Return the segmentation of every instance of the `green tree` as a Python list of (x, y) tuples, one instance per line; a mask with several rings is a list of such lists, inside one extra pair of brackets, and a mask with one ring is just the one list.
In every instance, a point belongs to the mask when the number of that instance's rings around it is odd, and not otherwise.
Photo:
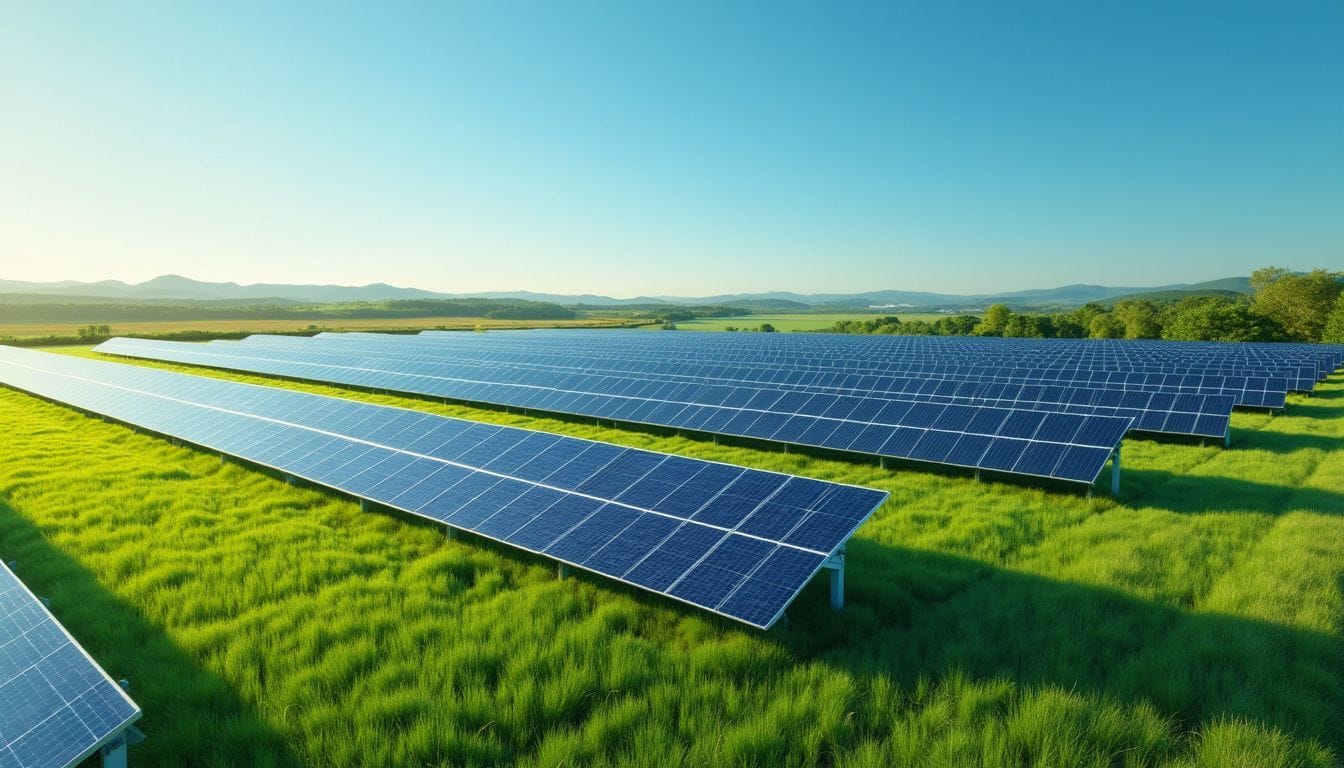
[(1306, 274), (1298, 275), (1279, 267), (1266, 267), (1252, 273), (1253, 311), (1278, 323), (1292, 340), (1310, 342), (1321, 340), (1327, 318), (1344, 288), (1344, 273), (1316, 269)]
[(1002, 336), (1013, 313), (1006, 304), (995, 304), (988, 307), (981, 322), (974, 328), (974, 334), (984, 336)]
[(1344, 344), (1344, 292), (1336, 300), (1333, 308), (1327, 319), (1321, 340), (1326, 343), (1339, 344)]
[(1171, 307), (1163, 324), (1162, 338), (1174, 340), (1217, 341), (1278, 341), (1285, 339), (1285, 331), (1277, 322), (1252, 311), (1250, 302), (1245, 299), (1232, 300), (1221, 296), (1186, 298)]
[(963, 336), (972, 334), (975, 328), (981, 321), (979, 317), (972, 315), (958, 315), (940, 318), (933, 323), (934, 332), (940, 335), (959, 335)]
[(1096, 302), (1090, 302), (1071, 312), (1059, 315), (1054, 320), (1055, 336), (1059, 338), (1084, 338), (1089, 336), (1092, 322), (1096, 316), (1106, 314), (1106, 309)]
[(1117, 302), (1110, 315), (1123, 327), (1123, 338), (1132, 339), (1146, 339), (1159, 338), (1161, 334), (1161, 326), (1158, 320), (1158, 308), (1153, 302), (1142, 300), (1128, 300)]
[(1024, 315), (1014, 314), (1009, 317), (1000, 334), (1005, 337), (1023, 337), (1027, 336), (1028, 326), (1028, 318)]
[(1093, 315), (1088, 327), (1088, 337), (1101, 339), (1106, 338), (1124, 338), (1124, 327), (1115, 317), (1107, 313)]
[(776, 332), (777, 330), (772, 324), (768, 323), (762, 323), (758, 329), (762, 332)]

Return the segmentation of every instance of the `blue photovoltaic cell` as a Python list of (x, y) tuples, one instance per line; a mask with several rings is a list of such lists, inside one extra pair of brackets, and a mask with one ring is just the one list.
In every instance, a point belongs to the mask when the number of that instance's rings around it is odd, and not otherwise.
[[(383, 370), (424, 372), (423, 363), (437, 362), (450, 369), (463, 363), (491, 363), (496, 371), (511, 368), (554, 373), (552, 385), (570, 387), (593, 379), (569, 375), (578, 370), (587, 376), (600, 372), (612, 392), (617, 388), (608, 377), (623, 377), (624, 382), (655, 375), (661, 383), (655, 390), (640, 386), (638, 394), (664, 397), (678, 391), (676, 381), (734, 385), (733, 395), (714, 402), (738, 406), (744, 401), (740, 387), (768, 385), (800, 390), (782, 398), (780, 393), (747, 401), (747, 407), (794, 411), (810, 410), (818, 403), (832, 404), (822, 415), (866, 422), (879, 408), (874, 404), (893, 398), (1139, 418), (1155, 407), (1146, 402), (1153, 391), (1181, 387), (1195, 398), (1182, 406), (1197, 414), (1229, 414), (1233, 403), (1281, 407), (1287, 384), (1280, 384), (1277, 404), (1263, 401), (1274, 396), (1266, 380), (1243, 377), (1191, 377), (1137, 373), (1112, 381), (1108, 372), (1080, 371), (1077, 380), (1060, 379), (1066, 371), (1028, 371), (999, 377), (1006, 369), (986, 368), (950, 371), (946, 366), (877, 375), (840, 376), (812, 367), (821, 361), (778, 357), (765, 364), (734, 353), (719, 364), (663, 361), (661, 351), (676, 342), (644, 335), (630, 352), (627, 337), (608, 334), (540, 333), (529, 336), (494, 334), (500, 344), (464, 342), (461, 337), (430, 334), (414, 337), (359, 334), (323, 335), (313, 340), (274, 340), (256, 336), (248, 340), (251, 353), (283, 357), (297, 351), (337, 351)], [(687, 334), (705, 348), (704, 357), (714, 359), (719, 339), (699, 334)], [(1126, 406), (1120, 407), (1111, 386), (1143, 388)], [(882, 360), (847, 360), (847, 364), (883, 366)], [(838, 394), (863, 396), (861, 400), (834, 400)], [(583, 349), (567, 355), (566, 347), (582, 343)], [(770, 340), (758, 339), (744, 346), (767, 345)], [(1018, 340), (997, 340), (1000, 345), (1014, 346)], [(808, 396), (807, 392), (827, 395), (823, 401)], [(830, 343), (853, 337), (829, 336)], [(789, 337), (817, 340), (816, 336), (799, 335)], [(257, 347), (263, 339), (269, 349)]]
[[(761, 627), (771, 625), (825, 559), (835, 553), (887, 495), (882, 492), (524, 430), (469, 422), (402, 409), (120, 364), (0, 347), (0, 383), (263, 465), (285, 473), (532, 551)], [(789, 565), (787, 572), (770, 572), (771, 561)], [(801, 561), (815, 564), (810, 571), (793, 567)]]
[(0, 767), (62, 767), (76, 764), (121, 733), (142, 715), (139, 707), (92, 660), (5, 564), (0, 562)]
[[(1013, 402), (904, 402), (876, 396), (773, 389), (774, 383), (726, 386), (709, 380), (692, 382), (661, 381), (659, 371), (614, 375), (469, 362), (397, 357), (402, 340), (391, 341), (393, 352), (363, 353), (323, 339), (315, 349), (253, 344), (190, 344), (114, 338), (97, 348), (102, 352), (360, 386), (648, 424), (921, 461), (979, 468), (979, 464), (961, 463), (974, 452), (950, 450), (961, 435), (1008, 436), (1055, 444), (1057, 451), (1076, 443), (1115, 451), (1136, 413), (1111, 411), (1089, 404), (1064, 413), (1065, 406), (1036, 403), (1024, 408)], [(1039, 476), (1092, 484), (1106, 462), (1105, 458), (1089, 466), (1080, 460), (1063, 473), (1054, 471)], [(1098, 432), (1083, 430), (1084, 423), (1094, 419), (1110, 420), (1115, 427), (1106, 443), (1091, 442)], [(1040, 463), (993, 468), (1025, 475)], [(1036, 428), (1049, 416), (1051, 429), (1038, 435)], [(1225, 398), (1220, 405), (1230, 414), (1231, 402)]]

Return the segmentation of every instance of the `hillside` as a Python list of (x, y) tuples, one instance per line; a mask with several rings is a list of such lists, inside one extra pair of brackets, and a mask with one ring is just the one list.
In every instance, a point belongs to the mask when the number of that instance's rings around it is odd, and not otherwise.
[(363, 286), (222, 283), (199, 281), (177, 275), (164, 275), (135, 285), (113, 280), (88, 283), (69, 281), (43, 283), (0, 280), (0, 293), (25, 295), (30, 303), (37, 296), (76, 298), (98, 297), (137, 301), (172, 300), (237, 301), (274, 304), (284, 301), (314, 303), (349, 302), (375, 302), (412, 299), (479, 299), (516, 300), (590, 307), (624, 307), (662, 305), (726, 305), (768, 311), (862, 310), (875, 306), (909, 309), (972, 309), (992, 303), (1006, 303), (1022, 307), (1074, 306), (1126, 296), (1176, 291), (1249, 291), (1249, 277), (1230, 277), (1198, 283), (1145, 287), (1116, 287), (1084, 284), (992, 294), (951, 294), (895, 290), (878, 290), (848, 294), (802, 294), (783, 291), (702, 296), (642, 296), (623, 299), (591, 294), (562, 294), (515, 291), (448, 293), (376, 283)]

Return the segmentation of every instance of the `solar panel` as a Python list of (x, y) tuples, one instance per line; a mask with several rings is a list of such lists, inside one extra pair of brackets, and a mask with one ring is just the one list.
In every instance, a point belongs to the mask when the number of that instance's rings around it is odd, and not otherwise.
[[(1000, 423), (1017, 409), (926, 403), (894, 402), (873, 398), (788, 391), (763, 387), (724, 386), (574, 373), (559, 376), (549, 371), (525, 371), (493, 365), (402, 362), (381, 363), (349, 354), (249, 347), (243, 345), (195, 344), (115, 338), (95, 348), (104, 353), (213, 366), (244, 371), (653, 425), (920, 461), (933, 461), (932, 454), (917, 447), (918, 439), (930, 431), (977, 434), (997, 441), (1010, 437), (994, 431), (973, 431), (950, 421), (954, 413), (992, 411), (979, 425)], [(1069, 454), (1072, 461), (1036, 462), (1019, 466), (987, 466), (977, 463), (956, 465), (1092, 485), (1115, 450), (1133, 420), (1116, 416), (1060, 413), (1058, 417), (1074, 427), (1071, 440), (1057, 440), (1054, 435), (1022, 435), (1015, 438), (1041, 445), (1036, 449), (1057, 457)], [(937, 463), (954, 464), (954, 455), (950, 452)], [(863, 419), (849, 419), (847, 415), (863, 410)], [(729, 404), (745, 396), (751, 405)], [(968, 455), (958, 451), (957, 462)]]
[(1315, 380), (1338, 367), (1337, 353), (1324, 352), (1321, 345), (1189, 343), (1159, 341), (867, 336), (840, 334), (710, 334), (695, 332), (659, 334), (564, 331), (493, 333), (500, 338), (486, 345), (472, 339), (470, 334), (427, 331), (420, 335), (444, 345), (481, 352), (484, 348), (534, 351), (546, 345), (565, 347), (567, 352), (579, 358), (639, 355), (656, 346), (659, 363), (720, 361), (741, 368), (780, 366), (791, 371), (814, 369), (839, 374), (858, 372), (942, 374), (961, 368), (1003, 373), (1012, 368), (1015, 376), (1035, 371), (1179, 374), (1281, 378), (1283, 388), (1310, 392)]
[[(847, 375), (843, 377), (812, 371), (792, 371), (789, 382), (778, 382), (778, 371), (693, 363), (673, 365), (657, 360), (637, 360), (571, 354), (542, 345), (524, 352), (497, 352), (474, 341), (467, 354), (414, 341), (417, 337), (391, 337), (384, 335), (361, 336), (351, 342), (336, 335), (279, 342), (294, 350), (338, 352), (345, 357), (321, 358), (338, 363), (356, 361), (361, 368), (406, 371), (404, 363), (419, 363), (414, 372), (443, 372), (453, 365), (491, 363), (492, 372), (474, 374), (488, 376), (513, 368), (526, 372), (545, 372), (558, 377), (593, 374), (602, 376), (608, 392), (618, 380), (655, 379), (663, 389), (673, 382), (741, 386), (725, 400), (724, 405), (751, 406), (750, 387), (767, 386), (779, 389), (892, 400), (926, 401), (1131, 418), (1135, 430), (1225, 440), (1235, 399), (1229, 392), (1244, 394), (1245, 380), (1234, 386), (1165, 386), (1134, 390), (1110, 389), (1050, 381), (978, 381), (966, 379)], [(823, 411), (820, 415), (864, 422), (873, 414), (847, 400)], [(276, 359), (291, 359), (274, 349), (248, 349), (250, 355)], [(1119, 395), (1133, 391), (1137, 395), (1120, 401)], [(228, 343), (217, 349), (228, 355)], [(1168, 391), (1181, 397), (1164, 396)]]
[[(1070, 385), (1079, 387), (1233, 395), (1236, 405), (1282, 409), (1289, 386), (1287, 375), (1272, 376), (1263, 369), (1253, 376), (1248, 368), (1240, 375), (1216, 374), (1194, 365), (1177, 368), (1165, 365), (1162, 372), (1135, 370), (1133, 366), (1115, 370), (1048, 359), (1034, 366), (1026, 365), (1021, 357), (984, 356), (964, 363), (952, 363), (941, 356), (892, 360), (875, 355), (873, 359), (827, 359), (808, 354), (770, 357), (718, 350), (706, 334), (686, 333), (707, 348), (694, 353), (677, 344), (668, 350), (664, 335), (632, 334), (620, 338), (658, 339), (657, 343), (631, 345), (629, 341), (598, 345), (587, 341), (572, 350), (568, 346), (574, 334), (533, 333), (531, 337), (498, 332), (508, 340), (488, 345), (469, 339), (467, 334), (426, 333), (419, 337), (376, 338), (377, 334), (321, 334), (312, 341), (283, 339), (278, 345), (310, 344), (373, 345), (404, 347), (427, 335), (433, 342), (415, 347), (422, 353), (445, 354), (456, 353), (507, 364), (528, 364), (541, 360), (552, 366), (581, 365), (583, 370), (623, 370), (770, 384), (778, 386), (819, 386), (887, 394), (935, 379), (953, 381)], [(1015, 340), (1000, 340), (1003, 344), (1016, 348)]]
[(761, 628), (770, 627), (811, 577), (839, 553), (850, 535), (886, 498), (885, 492), (508, 427), (504, 427), (293, 391), (11, 348), (0, 348), (0, 383), (256, 463), (302, 479), (534, 552)]
[(5, 564), (0, 564), (0, 766), (54, 767), (75, 765), (106, 745), (113, 744), (141, 715), (140, 709), (94, 661)]

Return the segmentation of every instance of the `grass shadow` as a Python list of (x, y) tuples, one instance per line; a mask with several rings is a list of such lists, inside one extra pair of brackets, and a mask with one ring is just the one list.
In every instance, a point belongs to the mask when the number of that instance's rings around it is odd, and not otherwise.
[[(1268, 428), (1263, 428), (1255, 430), (1239, 432), (1234, 430), (1230, 450), (1264, 450), (1274, 453), (1289, 454), (1306, 449), (1315, 449), (1325, 451), (1333, 451), (1344, 447), (1344, 439), (1327, 435), (1283, 432)], [(1321, 420), (1337, 417), (1341, 413), (1337, 407), (1319, 408), (1320, 413), (1310, 418)]]
[(1338, 492), (1308, 487), (1269, 484), (1222, 476), (1195, 476), (1161, 469), (1125, 469), (1118, 502), (1131, 508), (1155, 507), (1181, 513), (1244, 511), (1250, 510), (1280, 515), (1296, 509), (1308, 509), (1319, 514), (1344, 515), (1344, 489)]
[[(145, 713), (136, 726), (147, 734), (147, 740), (131, 749), (131, 763), (172, 765), (203, 764), (297, 767), (303, 762), (291, 751), (280, 734), (249, 708), (223, 679), (204, 668), (139, 611), (106, 589), (90, 571), (49, 542), (39, 527), (8, 502), (0, 501), (0, 555), (15, 563), (15, 572), (35, 593), (50, 598), (52, 613), (114, 679), (127, 678), (132, 682), (130, 693)], [(183, 709), (196, 713), (192, 718), (175, 718), (172, 712)]]
[(1135, 598), (1111, 589), (1057, 580), (995, 567), (977, 560), (854, 539), (849, 548), (846, 611), (838, 615), (827, 609), (823, 584), (813, 583), (790, 610), (791, 622), (778, 636), (794, 654), (842, 668), (859, 679), (880, 674), (908, 687), (958, 674), (982, 681), (1010, 680), (1024, 686), (1052, 686), (1068, 691), (1091, 693), (1127, 705), (1155, 707), (1183, 733), (1228, 718), (1241, 718), (1328, 746), (1338, 756), (1344, 753), (1344, 680), (1339, 667), (1344, 645), (1339, 637), (1236, 616), (1196, 613)]

